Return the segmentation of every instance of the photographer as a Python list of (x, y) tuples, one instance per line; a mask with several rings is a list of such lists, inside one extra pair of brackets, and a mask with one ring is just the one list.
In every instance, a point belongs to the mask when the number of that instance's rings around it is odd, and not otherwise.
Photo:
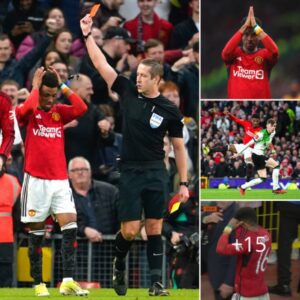
[(198, 224), (199, 220), (198, 200), (198, 196), (190, 190), (190, 199), (185, 203), (178, 204), (178, 196), (174, 196), (170, 201), (168, 207), (168, 212), (164, 218), (162, 234), (166, 237), (169, 243), (169, 247), (167, 249), (167, 254), (169, 259), (170, 269), (170, 280), (171, 278), (173, 288), (198, 288), (199, 284), (199, 228)]

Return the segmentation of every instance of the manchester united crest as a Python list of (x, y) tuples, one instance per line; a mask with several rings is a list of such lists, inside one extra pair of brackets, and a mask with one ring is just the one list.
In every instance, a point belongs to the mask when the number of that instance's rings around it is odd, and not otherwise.
[(264, 59), (260, 56), (256, 56), (255, 59), (254, 59), (257, 64), (262, 64)]
[(53, 112), (52, 115), (52, 119), (55, 121), (59, 121), (60, 119), (60, 114), (56, 112)]
[(36, 215), (36, 211), (32, 209), (31, 208), (28, 212), (28, 214), (31, 218), (32, 217)]

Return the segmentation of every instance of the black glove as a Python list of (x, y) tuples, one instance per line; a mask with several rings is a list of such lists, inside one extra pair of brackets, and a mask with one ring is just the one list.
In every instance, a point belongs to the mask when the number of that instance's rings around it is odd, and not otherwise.
[(0, 177), (3, 176), (3, 175), (6, 171), (6, 161), (7, 159), (5, 155), (1, 154), (0, 155), (0, 160), (2, 160), (2, 167), (0, 167)]

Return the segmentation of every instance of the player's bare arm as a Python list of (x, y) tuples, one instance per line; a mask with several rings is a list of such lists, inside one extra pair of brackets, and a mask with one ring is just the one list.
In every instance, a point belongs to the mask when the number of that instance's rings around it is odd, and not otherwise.
[[(172, 143), (174, 148), (175, 158), (177, 169), (179, 174), (180, 182), (187, 182), (187, 160), (185, 147), (182, 138), (171, 138)], [(186, 202), (189, 198), (189, 194), (188, 187), (184, 185), (180, 185), (179, 192), (178, 191), (180, 201), (182, 202)]]
[(84, 36), (89, 56), (95, 67), (103, 78), (107, 84), (109, 89), (110, 89), (117, 76), (117, 74), (115, 70), (109, 65), (104, 55), (94, 40), (91, 34), (92, 23), (93, 23), (91, 16), (88, 13), (85, 17), (80, 20), (80, 25), (82, 32), (83, 36)]

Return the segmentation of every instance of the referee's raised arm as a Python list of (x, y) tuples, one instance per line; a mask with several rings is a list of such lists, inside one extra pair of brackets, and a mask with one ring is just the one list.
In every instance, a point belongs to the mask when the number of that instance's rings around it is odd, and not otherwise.
[(115, 70), (110, 66), (102, 52), (94, 40), (91, 34), (92, 22), (93, 24), (92, 19), (90, 15), (88, 13), (85, 17), (80, 20), (80, 25), (85, 42), (88, 52), (90, 58), (93, 63), (93, 64), (105, 81), (110, 89), (117, 76), (117, 74)]

